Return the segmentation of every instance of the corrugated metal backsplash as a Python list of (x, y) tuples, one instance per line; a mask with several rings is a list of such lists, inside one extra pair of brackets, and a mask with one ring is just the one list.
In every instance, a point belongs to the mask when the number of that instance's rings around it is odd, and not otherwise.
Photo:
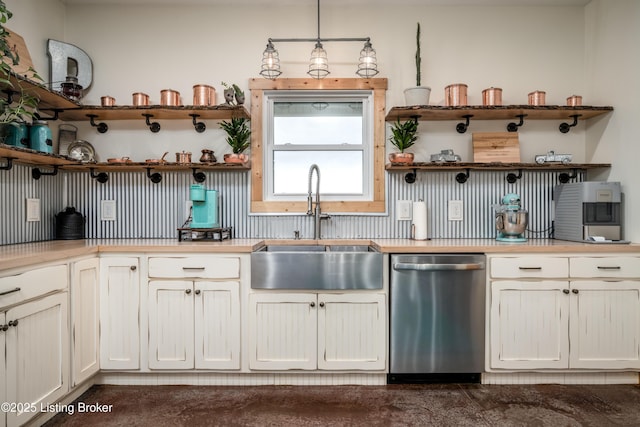
[[(143, 172), (110, 173), (108, 183), (100, 184), (84, 172), (62, 172), (57, 176), (46, 176), (35, 182), (30, 175), (30, 168), (17, 166), (0, 174), (2, 212), (5, 217), (0, 226), (2, 231), (0, 244), (6, 244), (51, 239), (54, 233), (53, 216), (67, 205), (73, 206), (87, 217), (87, 238), (177, 238), (177, 229), (186, 219), (190, 185), (194, 182), (191, 172), (165, 172), (161, 183), (153, 184)], [(466, 184), (458, 184), (454, 178), (459, 171), (440, 171), (418, 172), (416, 182), (408, 185), (404, 180), (404, 173), (396, 172), (387, 173), (388, 214), (371, 216), (359, 215), (335, 215), (323, 222), (322, 238), (410, 238), (411, 221), (396, 221), (396, 200), (425, 200), (428, 206), (429, 238), (491, 238), (495, 236), (493, 205), (498, 203), (504, 194), (512, 192), (521, 194), (523, 207), (530, 212), (530, 229), (541, 233), (528, 232), (528, 238), (547, 237), (550, 225), (552, 187), (557, 184), (560, 172), (546, 171), (522, 171), (522, 178), (512, 185), (505, 180), (508, 171), (472, 171)], [(313, 219), (305, 215), (249, 215), (250, 173), (245, 171), (216, 172), (210, 170), (206, 175), (205, 187), (219, 191), (220, 197), (222, 225), (233, 227), (235, 238), (292, 238), (298, 230), (303, 239), (313, 236)], [(42, 205), (42, 222), (28, 224), (25, 219), (25, 199), (29, 197), (40, 198)], [(464, 221), (447, 221), (448, 200), (463, 200)], [(112, 221), (101, 221), (100, 214), (102, 200), (116, 200), (116, 219)], [(585, 174), (579, 173), (576, 179), (582, 181)]]

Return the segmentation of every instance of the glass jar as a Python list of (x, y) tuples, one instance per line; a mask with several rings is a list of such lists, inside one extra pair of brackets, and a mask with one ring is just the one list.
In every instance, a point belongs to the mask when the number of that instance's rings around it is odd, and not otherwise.
[(62, 90), (63, 94), (69, 98), (74, 101), (79, 101), (82, 95), (82, 90), (83, 88), (80, 84), (79, 86), (77, 77), (71, 76), (67, 76), (65, 82), (61, 83)]

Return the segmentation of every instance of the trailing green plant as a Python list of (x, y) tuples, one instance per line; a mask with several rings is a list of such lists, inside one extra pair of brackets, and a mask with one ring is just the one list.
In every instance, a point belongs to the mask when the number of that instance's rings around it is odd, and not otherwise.
[(251, 133), (247, 119), (241, 117), (239, 118), (233, 118), (229, 121), (222, 121), (220, 126), (227, 134), (226, 141), (232, 149), (234, 154), (239, 154), (246, 150), (250, 145), (250, 139)]
[(417, 26), (416, 39), (416, 43), (417, 47), (415, 55), (416, 73), (416, 86), (421, 86), (421, 51), (420, 38), (421, 32), (420, 28), (420, 24), (418, 21)]
[(414, 145), (414, 144), (417, 139), (417, 133), (418, 121), (415, 119), (411, 119), (402, 123), (398, 118), (397, 121), (392, 125), (391, 129), (392, 135), (388, 140), (402, 153), (407, 149)]
[[(10, 93), (10, 97), (0, 97), (0, 123), (9, 123), (19, 121), (25, 122), (32, 120), (35, 116), (39, 99), (26, 93), (20, 85), (19, 80), (15, 79), (16, 85), (11, 80), (12, 72), (13, 67), (19, 64), (20, 59), (18, 53), (13, 50), (9, 42), (9, 32), (4, 25), (13, 16), (12, 12), (8, 10), (4, 1), (0, 0), (0, 85), (6, 92)], [(29, 69), (32, 78), (43, 81), (31, 67)]]

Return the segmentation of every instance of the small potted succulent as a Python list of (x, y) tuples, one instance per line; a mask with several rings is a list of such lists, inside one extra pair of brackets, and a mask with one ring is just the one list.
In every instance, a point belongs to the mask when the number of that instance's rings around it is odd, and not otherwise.
[(417, 119), (411, 119), (401, 123), (399, 118), (391, 127), (392, 136), (389, 139), (393, 146), (397, 148), (399, 152), (389, 154), (389, 159), (391, 163), (404, 163), (409, 164), (413, 163), (414, 157), (414, 153), (405, 153), (405, 150), (413, 146), (417, 138), (417, 131), (418, 123)]
[(245, 95), (238, 85), (234, 84), (230, 85), (224, 82), (221, 82), (224, 88), (225, 103), (229, 105), (243, 105), (245, 101)]
[(404, 92), (406, 104), (407, 106), (428, 105), (430, 96), (431, 88), (421, 86), (421, 56), (420, 37), (421, 33), (420, 28), (420, 23), (417, 23), (416, 42), (417, 47), (415, 55), (416, 75), (416, 86), (407, 88)]
[(220, 126), (227, 134), (226, 141), (232, 149), (232, 154), (224, 154), (223, 158), (226, 163), (246, 163), (250, 157), (243, 153), (250, 146), (251, 140), (250, 142), (251, 131), (248, 125), (248, 119), (240, 117), (238, 118), (233, 118), (229, 121), (222, 121)]

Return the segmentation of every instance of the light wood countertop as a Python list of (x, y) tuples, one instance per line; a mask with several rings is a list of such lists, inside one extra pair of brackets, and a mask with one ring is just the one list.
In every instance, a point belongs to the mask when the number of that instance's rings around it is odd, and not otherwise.
[(314, 240), (244, 239), (232, 239), (219, 242), (186, 241), (180, 242), (175, 239), (89, 239), (85, 240), (57, 240), (0, 246), (0, 270), (18, 268), (40, 263), (52, 262), (101, 253), (249, 253), (265, 245), (280, 244), (311, 245), (315, 244), (338, 245), (371, 245), (381, 252), (388, 253), (459, 253), (516, 254), (520, 253), (553, 254), (563, 253), (570, 254), (608, 253), (617, 254), (640, 254), (640, 244), (594, 244), (542, 239), (530, 240), (524, 243), (504, 243), (489, 239), (437, 239), (422, 241), (407, 239), (336, 239)]

